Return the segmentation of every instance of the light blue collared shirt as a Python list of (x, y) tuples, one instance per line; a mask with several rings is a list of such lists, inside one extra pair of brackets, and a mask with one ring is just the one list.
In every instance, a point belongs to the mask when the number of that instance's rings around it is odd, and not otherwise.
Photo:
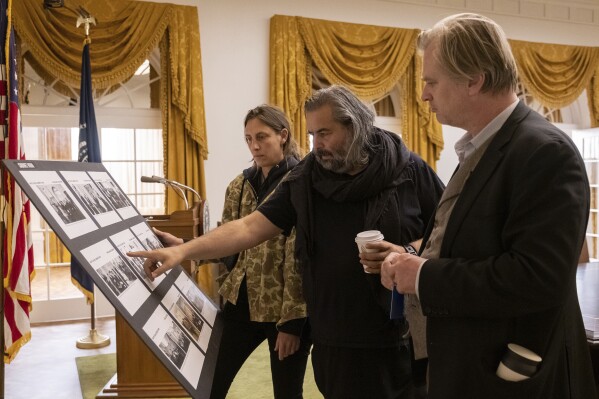
[(484, 143), (494, 137), (499, 130), (505, 123), (515, 108), (518, 104), (519, 100), (516, 100), (499, 114), (474, 137), (468, 132), (463, 135), (455, 144), (454, 148), (458, 156), (459, 161), (462, 162)]

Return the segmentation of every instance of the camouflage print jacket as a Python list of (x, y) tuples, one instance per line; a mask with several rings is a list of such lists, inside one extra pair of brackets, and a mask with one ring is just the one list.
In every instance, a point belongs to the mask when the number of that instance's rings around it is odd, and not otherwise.
[[(295, 232), (294, 229), (288, 238), (282, 234), (255, 247), (241, 252), (237, 262), (229, 274), (220, 277), (223, 281), (219, 291), (225, 300), (236, 304), (240, 286), (245, 276), (247, 285), (250, 319), (259, 322), (276, 322), (278, 328), (288, 321), (306, 318), (306, 305), (303, 299), (300, 273), (294, 257), (295, 243)], [(224, 223), (246, 216), (255, 210), (260, 202), (269, 196), (289, 169), (298, 162), (293, 159), (291, 163), (284, 160), (271, 171), (265, 183), (256, 188), (256, 173), (262, 173), (254, 167), (246, 170), (232, 181), (227, 188), (222, 219)], [(271, 192), (264, 192), (264, 185), (268, 185)], [(285, 328), (281, 330), (294, 333)], [(274, 181), (269, 183), (269, 178)]]

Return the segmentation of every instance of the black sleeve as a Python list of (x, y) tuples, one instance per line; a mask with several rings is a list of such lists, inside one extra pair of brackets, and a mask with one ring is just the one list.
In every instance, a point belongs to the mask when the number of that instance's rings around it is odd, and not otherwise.
[(415, 174), (415, 181), (417, 194), (421, 210), (422, 219), (425, 226), (426, 226), (433, 214), (443, 193), (445, 186), (430, 166), (417, 155), (412, 153), (412, 159), (414, 160)]
[(257, 210), (261, 213), (272, 223), (283, 230), (284, 235), (289, 236), (296, 220), (296, 213), (291, 201), (289, 185), (285, 182), (280, 184), (269, 197), (269, 198), (260, 205)]
[(302, 331), (306, 322), (307, 318), (300, 318), (296, 319), (290, 320), (277, 327), (278, 331), (284, 332), (290, 334), (297, 336), (302, 336)]

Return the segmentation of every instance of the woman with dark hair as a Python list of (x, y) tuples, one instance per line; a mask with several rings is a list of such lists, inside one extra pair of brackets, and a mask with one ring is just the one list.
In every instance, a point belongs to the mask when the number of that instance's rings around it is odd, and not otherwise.
[[(302, 295), (300, 274), (295, 262), (294, 253), (295, 233), (287, 237), (282, 234), (255, 247), (239, 253), (234, 264), (230, 256), (228, 267), (233, 267), (225, 276), (219, 292), (226, 301), (223, 312), (224, 328), (216, 367), (211, 399), (224, 398), (238, 370), (257, 346), (266, 339), (269, 345), (274, 394), (275, 398), (302, 398), (303, 382), (310, 346), (304, 326), (306, 319), (306, 307)], [(244, 217), (254, 211), (275, 190), (282, 178), (300, 161), (296, 144), (291, 135), (290, 125), (284, 113), (277, 108), (265, 104), (248, 111), (244, 121), (245, 140), (253, 158), (253, 165), (233, 180), (227, 188), (222, 219), (223, 223)]]
[[(295, 230), (288, 237), (282, 234), (259, 245), (222, 260), (228, 271), (219, 278), (221, 286), (219, 291), (225, 301), (223, 312), (224, 325), (210, 399), (224, 399), (238, 371), (249, 356), (264, 340), (268, 340), (274, 395), (276, 399), (289, 399), (302, 398), (304, 376), (311, 343), (306, 322), (306, 307), (302, 294), (301, 277), (294, 258)], [(286, 175), (299, 161), (297, 146), (292, 137), (290, 125), (286, 116), (280, 109), (267, 105), (262, 105), (248, 111), (244, 121), (244, 137), (253, 158), (253, 165), (231, 181), (226, 191), (222, 223), (226, 223), (248, 215), (267, 199)], [(162, 241), (169, 246), (183, 242), (169, 234), (157, 232)]]

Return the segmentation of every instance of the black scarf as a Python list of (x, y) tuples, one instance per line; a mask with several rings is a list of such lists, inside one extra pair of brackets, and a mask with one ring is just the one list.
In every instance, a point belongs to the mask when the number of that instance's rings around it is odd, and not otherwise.
[(369, 138), (372, 144), (372, 149), (369, 154), (369, 162), (366, 168), (355, 176), (343, 175), (336, 174), (323, 168), (317, 161), (313, 153), (308, 155), (291, 171), (286, 180), (290, 183), (291, 199), (297, 214), (296, 231), (296, 256), (304, 264), (308, 263), (313, 253), (313, 219), (312, 190), (315, 190), (326, 198), (339, 202), (350, 201), (366, 201), (366, 212), (365, 229), (375, 229), (382, 214), (392, 196), (395, 189), (403, 181), (408, 178), (406, 168), (410, 159), (410, 153), (397, 134), (374, 127)]
[[(258, 205), (262, 203), (265, 198), (273, 191), (288, 171), (297, 165), (299, 161), (294, 157), (287, 157), (282, 160), (270, 170), (266, 178), (263, 177), (262, 170), (254, 164), (253, 166), (243, 171), (244, 178), (249, 182), (254, 191)], [(241, 196), (243, 193), (243, 187), (242, 185)]]

